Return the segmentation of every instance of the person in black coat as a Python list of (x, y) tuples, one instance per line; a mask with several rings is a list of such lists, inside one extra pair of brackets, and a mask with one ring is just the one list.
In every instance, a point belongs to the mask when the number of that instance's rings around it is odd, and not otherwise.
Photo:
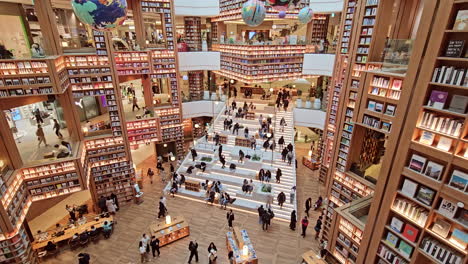
[(173, 173), (174, 173), (175, 169), (172, 163), (170, 165), (170, 172)]
[(305, 212), (309, 218), (309, 211), (311, 207), (312, 199), (310, 197), (306, 200), (305, 204), (305, 208), (306, 208)]
[(101, 213), (107, 212), (106, 200), (107, 199), (103, 196), (102, 195), (98, 201), (98, 205), (101, 210)]
[(269, 145), (269, 140), (266, 140), (263, 144), (263, 148), (264, 148), (266, 152), (268, 148), (270, 144)]
[(278, 195), (277, 199), (281, 209), (282, 209), (282, 206), (286, 199), (286, 197), (284, 193), (285, 192), (280, 192)]
[(226, 162), (224, 154), (223, 156), (220, 156), (220, 161), (222, 164), (222, 168), (225, 168), (225, 164)]
[(151, 248), (153, 257), (154, 258), (156, 257), (155, 252), (159, 253), (158, 254), (158, 258), (160, 256), (160, 252), (159, 247), (160, 249), (159, 243), (160, 243), (159, 239), (157, 239), (154, 235), (153, 237), (152, 235), (150, 244)]
[(86, 253), (79, 253), (78, 256), (79, 264), (89, 264), (90, 262), (90, 255)]
[(265, 208), (264, 210), (263, 205), (259, 205), (261, 206), (257, 209), (259, 218), (259, 224), (262, 224), (262, 217), (265, 212)]
[(290, 224), (289, 226), (291, 230), (295, 231), (297, 221), (296, 212), (294, 209), (291, 214)]
[(241, 150), (239, 150), (239, 161), (238, 159), (239, 163), (242, 163), (245, 156), (245, 153)]
[(288, 150), (287, 148), (283, 148), (282, 152), (281, 153), (282, 157), (282, 161), (285, 162), (286, 160), (287, 155), (289, 151)]
[(262, 216), (262, 229), (264, 230), (268, 230), (268, 226), (270, 225), (271, 218), (269, 213), (268, 212), (264, 212)]
[(265, 174), (265, 180), (266, 182), (270, 182), (271, 177), (271, 173), (270, 170), (267, 170)]
[(197, 157), (197, 153), (195, 149), (193, 147), (191, 150), (191, 153), (193, 161), (195, 161), (196, 157)]
[(285, 141), (283, 136), (282, 135), (278, 141), (279, 149), (282, 149), (284, 145)]
[(280, 183), (280, 179), (282, 175), (282, 172), (280, 168), (278, 168), (276, 174), (276, 183)]
[(189, 249), (190, 253), (190, 255), (188, 263), (191, 263), (193, 256), (195, 256), (195, 259), (197, 263), (199, 259), (198, 256), (198, 244), (196, 240), (194, 241), (190, 241), (188, 249)]
[(218, 153), (219, 157), (221, 157), (223, 149), (223, 146), (220, 144), (218, 149)]
[(232, 229), (233, 226), (234, 216), (232, 209), (227, 213), (227, 217), (229, 229)]
[(163, 202), (161, 200), (159, 203), (159, 209), (158, 218), (165, 217), (166, 212), (167, 210)]
[(293, 150), (293, 146), (290, 142), (287, 147), (288, 151), (292, 152)]
[(231, 104), (232, 108), (235, 109), (236, 109), (237, 104), (236, 103), (234, 100)]

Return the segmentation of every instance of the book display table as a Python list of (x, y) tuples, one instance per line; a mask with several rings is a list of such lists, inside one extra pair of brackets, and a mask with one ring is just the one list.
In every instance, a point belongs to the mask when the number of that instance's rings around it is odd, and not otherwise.
[(235, 230), (227, 232), (226, 237), (226, 242), (228, 251), (233, 251), (234, 255), (234, 263), (239, 264), (258, 264), (258, 258), (248, 235), (246, 229), (241, 229), (237, 227), (234, 227)]
[(190, 229), (187, 221), (183, 217), (179, 216), (173, 218), (166, 216), (165, 220), (154, 221), (150, 226), (150, 231), (151, 235), (156, 237), (160, 242), (160, 247), (164, 246), (178, 240), (190, 235)]

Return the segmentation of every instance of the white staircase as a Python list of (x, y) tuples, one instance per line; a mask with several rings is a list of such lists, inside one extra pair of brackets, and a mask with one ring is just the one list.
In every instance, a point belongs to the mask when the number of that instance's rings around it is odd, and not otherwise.
[[(255, 194), (255, 190), (252, 194), (244, 194), (241, 189), (244, 179), (253, 180), (256, 189), (260, 188), (262, 184), (256, 179), (256, 173), (262, 168), (270, 170), (272, 174), (270, 183), (272, 186), (272, 193), (274, 200), (272, 207), (276, 217), (285, 220), (289, 220), (291, 212), (296, 209), (296, 199), (291, 205), (289, 195), (292, 186), (296, 186), (296, 174), (294, 161), (291, 166), (281, 160), (281, 151), (278, 146), (274, 152), (266, 151), (262, 148), (263, 140), (257, 138), (257, 146), (255, 150), (245, 147), (235, 146), (235, 139), (237, 136), (223, 130), (223, 123), (226, 117), (223, 109), (219, 115), (215, 119), (213, 127), (210, 133), (214, 132), (228, 136), (228, 140), (227, 144), (223, 144), (223, 154), (226, 159), (226, 168), (221, 168), (221, 164), (218, 157), (218, 146), (214, 146), (214, 142), (206, 142), (204, 138), (199, 139), (195, 147), (199, 156), (193, 163), (190, 151), (176, 172), (183, 174), (187, 180), (198, 181), (204, 183), (207, 179), (211, 183), (213, 180), (222, 182), (223, 190), (227, 192), (231, 198), (236, 198), (236, 201), (230, 206), (240, 208), (246, 210), (255, 211), (261, 205), (265, 205), (265, 201), (264, 196)], [(280, 136), (284, 136), (285, 142), (285, 146), (290, 143), (294, 144), (293, 112), (278, 112), (273, 121), (276, 144)], [(273, 114), (272, 108), (261, 104), (255, 104), (257, 108), (255, 120), (248, 120), (239, 118), (229, 117), (233, 119), (233, 125), (237, 122), (242, 126), (249, 126), (249, 136), (254, 135), (259, 127), (259, 123), (258, 119), (261, 113), (265, 118), (268, 117), (267, 109)], [(191, 174), (186, 173), (188, 167), (200, 162), (201, 157), (208, 157), (212, 158), (212, 162), (207, 162), (207, 167), (205, 172), (195, 168)], [(183, 187), (179, 189), (178, 195), (183, 196), (195, 197), (201, 199), (205, 199), (205, 192), (202, 187), (200, 192), (189, 191)], [(261, 161), (255, 161), (244, 159), (243, 163), (238, 163), (238, 153), (241, 148), (246, 155), (256, 155), (261, 157)], [(286, 197), (286, 201), (280, 209), (276, 198), (281, 191), (285, 193)], [(281, 184), (277, 184), (275, 177), (277, 168), (282, 170)], [(284, 117), (287, 123), (283, 133), (279, 125), (282, 117)], [(236, 164), (236, 170), (232, 171), (228, 168), (231, 163)], [(244, 133), (243, 129), (239, 129), (239, 137), (243, 137)], [(166, 187), (167, 192), (170, 188), (170, 182)], [(239, 106), (244, 102), (238, 102)]]

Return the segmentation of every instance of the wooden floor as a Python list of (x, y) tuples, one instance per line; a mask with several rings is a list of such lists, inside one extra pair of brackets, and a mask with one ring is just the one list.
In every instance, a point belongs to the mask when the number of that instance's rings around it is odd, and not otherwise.
[[(85, 252), (91, 255), (91, 264), (121, 264), (140, 263), (138, 244), (142, 234), (148, 231), (149, 224), (156, 219), (158, 201), (163, 185), (157, 176), (152, 186), (146, 178), (144, 185), (144, 202), (138, 206), (134, 204), (120, 209), (116, 217), (117, 223), (115, 231), (110, 239), (106, 240), (102, 239), (95, 244), (91, 244), (86, 248), (79, 249), (72, 251), (65, 249), (54, 258), (47, 259), (43, 262), (54, 264), (77, 263), (77, 255), (81, 252)], [(212, 206), (178, 197), (174, 198), (167, 197), (169, 214), (173, 216), (182, 215), (188, 220), (191, 232), (190, 236), (162, 248), (160, 257), (152, 258), (149, 263), (159, 263), (170, 264), (187, 263), (189, 255), (188, 246), (190, 240), (198, 240), (200, 263), (208, 263), (207, 254), (207, 247), (210, 242), (214, 242), (218, 249), (218, 264), (228, 263), (225, 235), (228, 230), (225, 211), (216, 206)], [(247, 229), (259, 258), (259, 263), (280, 264), (300, 263), (302, 253), (311, 249), (318, 252), (318, 242), (314, 238), (315, 233), (313, 229), (319, 212), (311, 212), (309, 228), (305, 239), (300, 236), (300, 224), (297, 225), (296, 232), (290, 230), (287, 223), (274, 221), (267, 232), (262, 230), (257, 214), (234, 211), (235, 217), (234, 225)], [(299, 163), (303, 155), (307, 155), (308, 149), (300, 149), (301, 144), (297, 144), (298, 169), (297, 174), (298, 195), (299, 220), (304, 216), (304, 202), (307, 197), (311, 197), (314, 203), (323, 188), (318, 182), (318, 171), (313, 172)], [(155, 161), (153, 157), (138, 165), (145, 170), (149, 167), (155, 167)]]

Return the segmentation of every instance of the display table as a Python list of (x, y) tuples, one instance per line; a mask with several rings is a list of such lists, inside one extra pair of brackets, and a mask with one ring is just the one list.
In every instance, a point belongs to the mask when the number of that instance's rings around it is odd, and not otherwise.
[[(234, 263), (239, 264), (258, 264), (258, 258), (248, 235), (246, 230), (238, 227), (234, 227), (235, 230), (227, 232), (226, 236), (226, 240), (228, 251), (233, 251), (234, 255)], [(247, 246), (248, 254), (244, 255), (243, 249), (244, 245)]]
[(319, 169), (320, 163), (314, 159), (312, 159), (304, 155), (302, 161), (303, 165), (312, 170), (316, 170)]
[(242, 87), (241, 88), (241, 93), (244, 93), (246, 89), (252, 89), (252, 94), (260, 94), (260, 95), (264, 93), (265, 92), (267, 91), (264, 88), (251, 86), (244, 86)]
[(42, 233), (36, 236), (36, 240), (32, 244), (32, 249), (36, 250), (40, 249), (46, 246), (49, 241), (53, 242), (55, 244), (62, 241), (71, 239), (75, 233), (81, 234), (83, 232), (91, 230), (91, 226), (98, 228), (102, 227), (105, 221), (112, 222), (114, 218), (111, 216), (103, 218), (100, 218), (97, 220), (94, 218), (99, 216), (91, 216), (86, 218), (86, 222), (79, 224), (80, 220), (77, 220), (78, 225), (72, 225), (68, 227), (65, 227), (64, 234), (58, 237), (54, 237), (53, 235), (56, 231), (55, 230), (47, 232), (46, 234)]
[(255, 118), (255, 112), (247, 112), (245, 116), (245, 119), (250, 120), (254, 120)]
[(156, 237), (160, 242), (160, 247), (164, 246), (178, 240), (190, 235), (190, 230), (188, 224), (182, 216), (178, 216), (171, 219), (171, 223), (166, 225), (165, 219), (156, 221), (149, 226), (151, 235)]
[(317, 254), (312, 250), (310, 250), (302, 254), (302, 264), (321, 264), (325, 263), (324, 261), (317, 258), (316, 256)]
[(200, 190), (200, 182), (191, 180), (186, 180), (185, 183), (185, 189), (188, 190), (196, 192), (199, 192)]

